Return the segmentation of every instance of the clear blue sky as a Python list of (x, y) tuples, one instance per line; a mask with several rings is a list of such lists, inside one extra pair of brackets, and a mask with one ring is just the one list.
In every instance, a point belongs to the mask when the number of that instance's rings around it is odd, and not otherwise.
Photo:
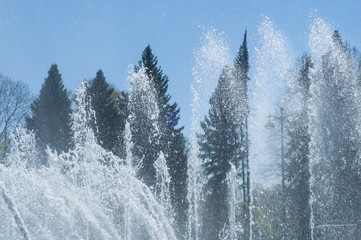
[(233, 55), (235, 55), (241, 43), (244, 31), (247, 27), (249, 36), (248, 40), (252, 70), (254, 60), (253, 51), (258, 42), (258, 26), (265, 16), (269, 17), (287, 38), (297, 56), (307, 51), (308, 30), (311, 12), (317, 9), (317, 16), (323, 18), (340, 31), (342, 37), (352, 45), (361, 50), (361, 0), (355, 0), (246, 0), (152, 0), (120, 0), (116, 1), (70, 0), (59, 1), (37, 0), (30, 1), (22, 0), (0, 0), (0, 72), (14, 79), (23, 81), (29, 84), (34, 94), (38, 93), (52, 63), (57, 63), (67, 89), (74, 91), (83, 79), (93, 78), (98, 69), (102, 69), (108, 81), (121, 90), (127, 90), (126, 74), (128, 65), (137, 63), (145, 47), (150, 44), (165, 74), (169, 76), (169, 92), (172, 96), (172, 101), (178, 102), (181, 109), (182, 125), (187, 125), (187, 130), (190, 123), (190, 86), (192, 82), (192, 69), (194, 62), (193, 50), (201, 45), (202, 28), (214, 27), (218, 32), (223, 32)]

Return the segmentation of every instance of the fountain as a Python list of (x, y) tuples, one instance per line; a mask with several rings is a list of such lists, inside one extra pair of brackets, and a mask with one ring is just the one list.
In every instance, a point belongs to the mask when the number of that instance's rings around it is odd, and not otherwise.
[[(268, 114), (272, 114), (279, 99), (285, 99), (287, 103), (286, 109), (289, 122), (297, 121), (303, 113), (309, 139), (309, 150), (307, 170), (309, 174), (309, 201), (310, 215), (308, 221), (310, 228), (309, 239), (351, 239), (361, 211), (359, 193), (361, 180), (359, 162), (352, 161), (360, 158), (359, 139), (361, 132), (361, 91), (355, 58), (342, 42), (337, 32), (332, 34), (332, 27), (320, 18), (315, 18), (311, 24), (309, 37), (310, 57), (313, 65), (308, 76), (311, 80), (308, 95), (302, 95), (297, 87), (297, 70), (294, 66), (295, 60), (283, 35), (269, 19), (265, 18), (259, 27), (260, 41), (255, 51), (254, 80), (250, 93), (250, 120), (242, 118), (246, 104), (238, 93), (241, 87), (231, 69), (231, 60), (228, 46), (223, 37), (213, 29), (204, 31), (202, 46), (195, 51), (194, 82), (191, 89), (193, 95), (190, 142), (188, 161), (188, 208), (187, 231), (183, 233), (185, 239), (202, 239), (203, 223), (208, 219), (202, 219), (206, 183), (210, 179), (204, 174), (197, 134), (202, 132), (200, 125), (209, 107), (208, 103), (222, 71), (233, 77), (226, 79), (227, 96), (223, 103), (225, 107), (236, 109), (232, 121), (239, 125), (249, 122), (250, 143), (251, 195), (250, 230), (250, 239), (285, 239), (293, 236), (289, 215), (282, 220), (279, 208), (287, 207), (289, 202), (279, 196), (280, 189), (276, 187), (281, 182), (278, 175), (265, 184), (268, 188), (257, 188), (258, 178), (271, 164), (277, 171), (279, 146), (268, 145), (269, 135), (264, 128)], [(166, 154), (159, 152), (153, 166), (155, 170), (155, 185), (150, 187), (139, 176), (145, 163), (134, 153), (137, 149), (132, 140), (134, 122), (139, 110), (150, 123), (153, 144), (158, 144), (160, 137), (159, 110), (155, 100), (155, 91), (141, 66), (136, 72), (131, 65), (128, 75), (130, 84), (129, 103), (129, 115), (125, 127), (126, 158), (122, 159), (103, 149), (97, 142), (89, 122), (95, 115), (87, 104), (86, 93), (87, 83), (83, 82), (75, 94), (77, 109), (73, 115), (73, 126), (75, 147), (67, 152), (58, 153), (47, 148), (48, 166), (41, 166), (38, 161), (40, 153), (36, 146), (34, 134), (19, 127), (12, 136), (11, 149), (4, 164), (0, 164), (0, 239), (168, 239), (176, 239), (174, 215), (170, 199), (170, 177)], [(223, 240), (234, 240), (240, 238), (248, 226), (242, 224), (239, 215), (242, 204), (242, 188), (240, 167), (229, 160), (229, 169), (226, 179), (228, 190), (228, 219), (217, 237)], [(275, 130), (274, 134), (273, 144), (279, 141)], [(273, 158), (269, 156), (269, 146), (273, 149)], [(285, 138), (287, 147), (291, 137)], [(292, 131), (290, 123), (286, 132)]]
[[(89, 114), (86, 110), (85, 91), (86, 85), (84, 82), (76, 93), (76, 100), (78, 104), (78, 111), (73, 115), (74, 122), (73, 126), (74, 132), (75, 148), (69, 152), (59, 154), (48, 149), (49, 167), (41, 167), (36, 164), (36, 149), (33, 135), (20, 128), (13, 137), (12, 150), (8, 158), (8, 166), (0, 165), (1, 200), (0, 235), (1, 239), (102, 239), (176, 239), (171, 223), (163, 206), (159, 203), (150, 189), (136, 178), (133, 165), (124, 165), (122, 160), (103, 149), (96, 143), (94, 135), (87, 122)], [(113, 167), (109, 167), (104, 161), (108, 162)], [(122, 210), (125, 210), (123, 218)]]

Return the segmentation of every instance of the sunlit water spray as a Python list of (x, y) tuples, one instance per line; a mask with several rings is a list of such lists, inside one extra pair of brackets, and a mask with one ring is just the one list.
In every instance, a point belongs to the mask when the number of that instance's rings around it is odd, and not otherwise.
[[(309, 45), (312, 59), (314, 66), (310, 76), (312, 80), (310, 89), (311, 93), (309, 112), (309, 125), (311, 141), (310, 142), (310, 183), (311, 197), (310, 202), (311, 210), (311, 226), (313, 239), (328, 238), (336, 238), (342, 236), (346, 239), (351, 238), (349, 235), (355, 225), (352, 219), (352, 213), (347, 213), (347, 207), (336, 215), (333, 213), (340, 210), (340, 206), (337, 206), (340, 200), (335, 200), (346, 196), (337, 196), (336, 182), (342, 180), (341, 178), (335, 181), (335, 165), (342, 160), (346, 166), (346, 160), (343, 160), (350, 150), (337, 143), (337, 139), (342, 139), (344, 146), (355, 144), (358, 140), (360, 135), (359, 129), (360, 123), (360, 88), (357, 81), (356, 64), (345, 48), (334, 35), (332, 26), (320, 18), (315, 18), (310, 28)], [(338, 133), (336, 137), (334, 135), (339, 128), (344, 130)], [(344, 214), (347, 216), (346, 221), (339, 216)], [(335, 110), (341, 105), (342, 113)], [(354, 206), (351, 198), (348, 205)], [(345, 124), (350, 128), (345, 128)], [(331, 123), (328, 119), (332, 119)], [(338, 148), (338, 152), (334, 151)]]
[(204, 180), (203, 172), (199, 156), (199, 150), (197, 142), (197, 134), (201, 132), (199, 123), (207, 113), (209, 104), (208, 102), (214, 90), (223, 67), (230, 63), (230, 56), (228, 51), (228, 47), (221, 35), (217, 33), (213, 28), (204, 32), (202, 38), (202, 46), (195, 51), (195, 64), (193, 71), (194, 82), (191, 88), (192, 96), (192, 110), (191, 127), (190, 140), (191, 146), (188, 158), (188, 192), (187, 199), (189, 203), (187, 235), (188, 239), (199, 239), (199, 230), (200, 224), (199, 213), (199, 206), (202, 196), (202, 191)]
[(285, 38), (269, 18), (265, 18), (258, 28), (260, 40), (258, 45), (255, 49), (255, 62), (253, 79), (254, 83), (250, 97), (250, 106), (251, 110), (250, 121), (250, 153), (253, 172), (254, 176), (263, 176), (259, 174), (267, 169), (262, 167), (274, 164), (275, 159), (270, 159), (268, 154), (267, 141), (269, 134), (266, 130), (265, 126), (268, 120), (268, 116), (271, 114), (275, 115), (277, 110), (278, 102), (286, 97), (286, 85), (290, 75), (290, 71), (294, 62)]
[[(128, 74), (128, 78), (130, 85), (129, 104), (128, 102), (129, 115), (127, 120), (125, 137), (126, 141), (126, 149), (127, 155), (126, 160), (127, 164), (131, 164), (137, 173), (144, 165), (143, 158), (137, 160), (132, 153), (133, 147), (137, 147), (132, 140), (132, 136), (131, 129), (134, 122), (134, 117), (141, 112), (140, 116), (147, 118), (151, 122), (153, 129), (147, 129), (148, 131), (152, 131), (154, 136), (150, 140), (154, 141), (153, 144), (159, 144), (161, 133), (159, 125), (159, 117), (160, 111), (157, 103), (156, 92), (154, 84), (148, 77), (146, 73), (146, 70), (143, 66), (136, 70), (130, 65)], [(170, 191), (169, 187), (170, 183), (170, 177), (165, 154), (161, 151), (159, 151), (157, 160), (153, 164), (155, 171), (156, 185), (153, 191), (159, 203), (165, 210), (169, 224), (173, 224), (173, 213), (170, 198)]]
[[(1, 239), (33, 238), (38, 239), (138, 239), (146, 237), (148, 239), (176, 239), (171, 223), (163, 206), (159, 203), (151, 190), (135, 177), (134, 170), (128, 170), (133, 167), (122, 164), (122, 160), (102, 148), (96, 143), (94, 135), (87, 122), (85, 91), (86, 85), (82, 84), (76, 93), (76, 100), (78, 104), (78, 110), (74, 114), (74, 134), (75, 148), (69, 152), (59, 154), (48, 150), (49, 167), (35, 167), (37, 151), (34, 139), (32, 134), (20, 129), (13, 138), (12, 149), (8, 157), (9, 163), (7, 167), (0, 165), (0, 184), (2, 194), (0, 208), (0, 235)], [(127, 217), (119, 206), (126, 206), (128, 211)], [(122, 231), (127, 228), (126, 234)], [(125, 221), (128, 226), (124, 227)]]
[[(274, 170), (277, 168), (270, 168), (270, 166), (280, 166), (280, 161), (281, 157), (274, 159), (270, 158), (269, 147), (269, 138), (270, 134), (265, 127), (269, 120), (268, 116), (271, 114), (277, 116), (279, 113), (278, 104), (281, 99), (286, 100), (286, 87), (292, 75), (293, 58), (290, 52), (286, 39), (269, 18), (265, 18), (258, 28), (260, 39), (259, 43), (255, 50), (255, 57), (254, 76), (252, 77), (254, 84), (251, 91), (250, 100), (250, 109), (251, 113), (249, 122), (250, 150), (251, 187), (256, 183), (267, 184), (281, 183), (280, 172)], [(254, 222), (253, 215), (253, 202), (251, 204), (251, 226)], [(280, 136), (277, 135), (276, 141), (280, 143), (276, 145), (281, 146)], [(272, 172), (272, 179), (262, 173), (268, 173)], [(263, 182), (257, 179), (264, 179), (268, 177), (267, 181)], [(276, 117), (273, 120), (277, 126), (278, 121)], [(251, 238), (253, 238), (253, 227), (251, 227)], [(251, 197), (252, 202), (254, 197)]]
[[(319, 164), (321, 160), (320, 151), (319, 153), (318, 146), (322, 145), (321, 135), (319, 131), (318, 124), (319, 120), (318, 115), (317, 105), (320, 106), (318, 97), (320, 93), (318, 88), (315, 84), (311, 84), (310, 91), (313, 97), (310, 100), (309, 108), (310, 112), (309, 117), (310, 126), (309, 127), (311, 135), (309, 168), (310, 174), (310, 190), (311, 194), (310, 199), (311, 216), (310, 218), (311, 234), (311, 238), (314, 239), (315, 220), (314, 215), (314, 205), (318, 199), (315, 192), (316, 175), (315, 166)], [(322, 57), (326, 52), (331, 43), (332, 39), (332, 31), (330, 26), (322, 19), (315, 19), (310, 27), (309, 42), (310, 51), (311, 57), (313, 61), (314, 66), (313, 70), (310, 75), (313, 82), (321, 78), (320, 74), (321, 74), (320, 70), (322, 67)]]
[[(167, 166), (167, 157), (161, 151), (154, 164), (157, 182), (155, 189), (151, 189), (138, 179), (137, 173), (143, 166), (142, 158), (133, 157), (132, 125), (136, 113), (134, 109), (139, 105), (143, 106), (144, 115), (151, 121), (154, 132), (154, 141), (158, 141), (161, 133), (158, 126), (159, 111), (156, 101), (154, 90), (142, 67), (135, 72), (132, 66), (127, 77), (130, 83), (129, 106), (129, 115), (125, 128), (126, 159), (120, 159), (102, 148), (97, 142), (93, 132), (89, 126), (89, 121), (94, 117), (94, 113), (87, 105), (86, 93), (87, 83), (83, 82), (81, 86), (76, 92), (77, 111), (73, 114), (74, 148), (66, 153), (57, 153), (48, 148), (46, 153), (49, 167), (39, 166), (39, 154), (33, 134), (19, 127), (12, 137), (11, 150), (8, 156), (6, 165), (0, 165), (0, 239), (7, 239), (168, 239), (176, 239), (172, 224), (173, 220), (169, 196), (169, 188), (170, 178)], [(310, 89), (311, 97), (307, 105), (309, 113), (310, 155), (309, 167), (311, 196), (310, 200), (311, 214), (310, 222), (312, 239), (317, 239), (316, 234), (325, 234), (323, 229), (339, 227), (348, 227), (347, 224), (335, 224), (330, 217), (330, 202), (333, 198), (332, 193), (333, 187), (327, 171), (319, 171), (320, 167), (330, 165), (328, 161), (325, 134), (328, 130), (323, 123), (325, 105), (323, 88), (328, 85), (322, 78), (322, 63), (324, 54), (330, 53), (329, 60), (338, 71), (338, 80), (334, 82), (338, 89), (343, 89), (342, 96), (348, 96), (349, 105), (361, 108), (359, 87), (356, 81), (355, 64), (339, 46), (332, 41), (332, 27), (320, 18), (315, 18), (310, 28), (309, 41), (310, 52), (314, 66), (311, 72), (312, 83)], [(250, 102), (250, 167), (252, 171), (251, 187), (270, 162), (278, 166), (279, 158), (270, 160), (266, 144), (269, 134), (265, 129), (268, 114), (277, 115), (277, 102), (284, 98), (288, 104), (285, 109), (291, 114), (300, 111), (296, 94), (292, 99), (287, 91), (293, 88), (295, 76), (293, 69), (294, 60), (289, 51), (285, 38), (267, 17), (259, 26), (260, 42), (255, 51), (254, 80)], [(199, 124), (204, 118), (209, 108), (209, 100), (216, 86), (220, 75), (225, 66), (231, 66), (229, 50), (221, 34), (212, 29), (205, 32), (202, 37), (202, 46), (195, 51), (195, 65), (193, 70), (191, 135), (190, 139), (191, 145), (188, 161), (188, 199), (189, 205), (187, 239), (200, 239), (200, 206), (205, 179), (199, 155), (197, 140), (197, 134), (202, 132)], [(237, 178), (238, 170), (232, 163), (227, 177), (229, 192), (229, 224), (223, 233), (224, 239), (237, 239), (242, 228), (237, 221), (237, 207), (240, 202), (239, 186)], [(223, 105), (233, 107), (242, 102), (237, 94), (238, 85), (234, 78), (229, 78), (229, 95)], [(348, 137), (354, 140), (360, 133), (360, 110), (349, 108), (357, 117), (350, 122), (355, 124), (356, 134)], [(242, 122), (242, 106), (234, 117), (233, 122)], [(337, 231), (332, 230), (330, 236), (336, 237)], [(251, 213), (251, 224), (255, 221)], [(316, 209), (319, 216), (316, 220)]]

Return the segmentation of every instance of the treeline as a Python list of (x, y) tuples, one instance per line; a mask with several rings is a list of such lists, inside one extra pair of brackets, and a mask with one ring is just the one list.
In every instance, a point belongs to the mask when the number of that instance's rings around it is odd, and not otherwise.
[[(129, 99), (129, 93), (118, 90), (107, 81), (102, 70), (97, 71), (95, 77), (86, 83), (86, 93), (87, 109), (90, 120), (89, 124), (94, 133), (97, 143), (105, 149), (122, 159), (126, 158), (125, 137), (125, 127), (127, 119), (131, 119), (131, 140), (135, 147), (131, 149), (133, 158), (141, 159), (142, 163), (138, 172), (138, 176), (148, 187), (156, 192), (156, 173), (155, 164), (160, 152), (166, 156), (170, 177), (169, 187), (171, 204), (174, 210), (175, 225), (183, 233), (186, 227), (187, 205), (186, 197), (187, 191), (187, 153), (186, 140), (182, 132), (183, 127), (177, 126), (180, 118), (180, 110), (176, 103), (171, 103), (171, 97), (168, 92), (168, 78), (162, 71), (157, 59), (153, 54), (149, 44), (142, 53), (141, 59), (135, 68), (135, 72), (144, 69), (146, 77), (155, 90), (155, 102), (159, 111), (157, 121), (159, 132), (155, 133), (152, 123), (142, 110), (143, 106), (139, 100), (142, 96), (135, 94)], [(68, 90), (64, 86), (61, 74), (56, 64), (52, 64), (50, 68), (38, 95), (35, 99), (31, 96), (28, 86), (20, 82), (16, 82), (2, 75), (0, 92), (1, 100), (1, 143), (2, 161), (6, 163), (6, 149), (9, 144), (9, 133), (22, 123), (25, 125), (26, 129), (33, 132), (35, 136), (37, 147), (40, 151), (40, 155), (37, 160), (36, 166), (47, 166), (46, 150), (50, 148), (58, 153), (67, 152), (74, 147), (72, 124), (72, 112), (76, 110), (77, 106)], [(138, 104), (127, 105), (130, 100)], [(128, 116), (131, 110), (133, 116)], [(104, 164), (111, 164), (104, 160)]]
[[(201, 123), (202, 132), (198, 134), (199, 157), (203, 168), (202, 189), (202, 197), (199, 203), (199, 233), (187, 228), (192, 220), (188, 214), (187, 169), (188, 150), (187, 141), (182, 132), (183, 127), (179, 126), (180, 110), (177, 103), (171, 101), (171, 96), (168, 92), (169, 79), (163, 72), (149, 45), (145, 48), (138, 63), (132, 72), (142, 74), (149, 88), (131, 81), (131, 92), (119, 91), (107, 81), (102, 70), (97, 71), (94, 78), (86, 82), (87, 112), (91, 128), (98, 144), (124, 161), (130, 153), (137, 168), (137, 176), (156, 194), (161, 191), (158, 180), (157, 168), (164, 158), (169, 179), (170, 203), (175, 220), (173, 224), (181, 240), (188, 236), (204, 239), (316, 239), (335, 239), (350, 232), (349, 227), (355, 227), (361, 211), (361, 153), (360, 149), (361, 125), (361, 81), (360, 60), (356, 51), (342, 41), (339, 32), (335, 31), (328, 50), (321, 58), (321, 63), (315, 64), (311, 56), (305, 55), (298, 66), (298, 73), (294, 78), (288, 91), (294, 105), (283, 109), (288, 112), (285, 124), (285, 165), (280, 167), (284, 172), (284, 185), (278, 184), (266, 189), (256, 186), (251, 186), (249, 149), (251, 145), (248, 135), (250, 109), (248, 104), (249, 62), (246, 32), (233, 66), (225, 66), (220, 74), (217, 86), (209, 100), (210, 110)], [(5, 165), (10, 132), (21, 123), (35, 134), (37, 147), (42, 151), (36, 166), (48, 166), (47, 147), (59, 153), (68, 151), (74, 147), (71, 113), (78, 108), (64, 85), (57, 64), (52, 64), (38, 96), (34, 99), (31, 95), (28, 86), (0, 75), (0, 115), (2, 160)], [(133, 148), (127, 148), (127, 143), (130, 134)], [(104, 160), (103, 164), (110, 167), (115, 163)]]

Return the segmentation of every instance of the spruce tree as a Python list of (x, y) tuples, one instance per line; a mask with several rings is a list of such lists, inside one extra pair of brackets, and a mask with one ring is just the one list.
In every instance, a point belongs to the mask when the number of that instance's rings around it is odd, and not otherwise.
[(240, 142), (241, 146), (240, 159), (241, 164), (237, 170), (238, 170), (239, 179), (242, 181), (241, 190), (243, 198), (243, 208), (244, 218), (243, 223), (244, 229), (243, 239), (250, 239), (250, 204), (251, 200), (250, 193), (250, 180), (249, 157), (249, 151), (248, 128), (248, 117), (249, 113), (248, 98), (248, 83), (249, 79), (248, 74), (250, 66), (249, 63), (249, 57), (247, 43), (247, 31), (245, 31), (242, 44), (235, 59), (235, 76), (238, 82), (239, 86), (239, 100), (238, 102), (240, 106), (240, 123), (241, 125), (239, 133), (240, 133)]
[(203, 215), (202, 231), (204, 239), (219, 239), (221, 233), (225, 226), (228, 226), (229, 211), (228, 188), (226, 177), (230, 170), (232, 164), (236, 167), (240, 165), (240, 147), (239, 128), (240, 124), (237, 120), (234, 101), (232, 91), (233, 87), (231, 81), (232, 73), (229, 68), (225, 68), (221, 75), (217, 86), (210, 100), (210, 110), (204, 121), (200, 122), (204, 133), (199, 135), (200, 156), (203, 160), (203, 164), (206, 176), (208, 180), (205, 186), (205, 199)]
[(243, 42), (235, 59), (234, 65), (234, 69), (224, 68), (218, 82), (218, 84), (210, 100), (210, 109), (208, 114), (205, 119), (201, 124), (203, 131), (199, 136), (200, 156), (203, 160), (203, 164), (206, 176), (207, 182), (205, 186), (205, 198), (202, 227), (203, 239), (219, 239), (231, 228), (229, 204), (231, 200), (229, 197), (229, 187), (227, 177), (233, 164), (237, 172), (236, 181), (238, 198), (235, 211), (235, 230), (240, 223), (244, 229), (243, 233), (237, 232), (237, 236), (246, 239), (250, 239), (250, 190), (249, 186), (250, 178), (248, 154), (248, 98), (247, 94), (249, 77), (248, 79), (249, 64), (247, 44), (247, 33), (245, 32)]
[[(59, 153), (67, 150), (72, 147), (73, 143), (72, 141), (71, 120), (71, 101), (65, 88), (62, 81), (61, 75), (56, 64), (52, 64), (48, 72), (48, 76), (43, 83), (39, 96), (35, 99), (31, 106), (32, 116), (26, 118), (26, 124), (28, 129), (34, 131), (38, 144), (41, 149), (45, 149), (47, 145), (52, 149), (56, 150)], [(44, 157), (42, 164), (46, 164), (46, 161)]]
[(175, 219), (179, 230), (179, 235), (181, 238), (181, 232), (185, 232), (187, 204), (186, 198), (187, 194), (186, 186), (187, 172), (187, 165), (185, 140), (182, 131), (183, 127), (177, 127), (180, 116), (179, 114), (180, 110), (176, 103), (170, 103), (171, 96), (167, 93), (169, 80), (167, 75), (163, 74), (161, 67), (159, 67), (157, 57), (155, 57), (149, 44), (143, 51), (141, 59), (137, 68), (144, 67), (147, 76), (151, 83), (154, 87), (156, 92), (157, 103), (159, 110), (159, 117), (158, 121), (160, 133), (156, 149), (156, 155), (149, 160), (153, 163), (147, 164), (149, 168), (144, 170), (149, 172), (154, 173), (154, 169), (153, 162), (157, 159), (157, 155), (161, 151), (165, 154), (168, 168), (171, 178), (170, 187), (171, 201), (175, 211)]
[(122, 138), (125, 122), (127, 116), (126, 111), (126, 102), (126, 95), (123, 93), (119, 93), (107, 82), (102, 70), (98, 70), (94, 79), (90, 81), (87, 91), (87, 98), (90, 102), (90, 106), (94, 112), (94, 116), (91, 125), (98, 143), (105, 149), (122, 156), (125, 155), (119, 149), (124, 146)]

